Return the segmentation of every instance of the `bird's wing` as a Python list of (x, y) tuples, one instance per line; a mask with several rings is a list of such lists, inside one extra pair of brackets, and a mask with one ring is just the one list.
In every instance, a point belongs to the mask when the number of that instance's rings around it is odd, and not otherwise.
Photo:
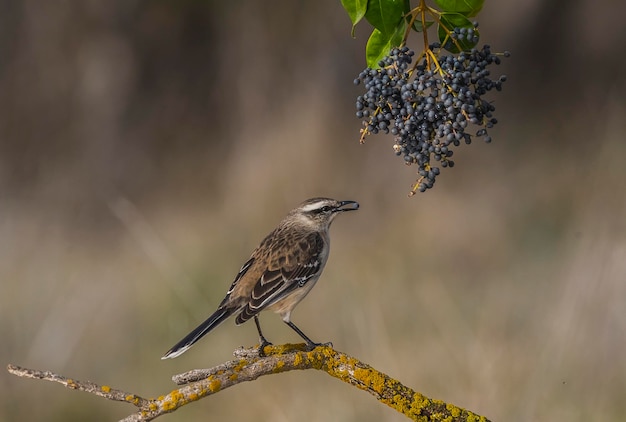
[(227, 290), (227, 295), (230, 295), (233, 291), (235, 287), (239, 282), (242, 278), (248, 271), (256, 259), (252, 256), (241, 268), (235, 278), (228, 291)]
[(296, 289), (303, 286), (312, 278), (319, 274), (320, 268), (324, 265), (322, 253), (325, 246), (322, 236), (318, 233), (311, 233), (299, 239), (294, 239), (293, 244), (285, 245), (271, 252), (268, 261), (268, 265), (253, 288), (247, 305), (237, 318), (237, 324), (243, 323), (265, 308), (279, 301)]
[(235, 289), (238, 285), (240, 281), (252, 266), (255, 262), (255, 258), (253, 255), (241, 268), (235, 278), (227, 292), (222, 302), (220, 303), (219, 308), (230, 305), (231, 300), (231, 295)]

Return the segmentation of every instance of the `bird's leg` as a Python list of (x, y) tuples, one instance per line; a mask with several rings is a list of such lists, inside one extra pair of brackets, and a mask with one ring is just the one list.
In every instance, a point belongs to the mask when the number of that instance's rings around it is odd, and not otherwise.
[(254, 319), (258, 332), (260, 345), (258, 351), (259, 349), (259, 356), (265, 356), (264, 350), (265, 346), (267, 346), (273, 344), (269, 342), (263, 335), (258, 317), (258, 315), (254, 315)]
[(314, 342), (303, 333), (293, 322), (286, 320), (284, 322), (301, 336), (305, 341), (309, 350), (311, 350), (319, 346), (328, 346), (332, 347), (332, 343), (328, 342), (329, 343), (316, 343)]

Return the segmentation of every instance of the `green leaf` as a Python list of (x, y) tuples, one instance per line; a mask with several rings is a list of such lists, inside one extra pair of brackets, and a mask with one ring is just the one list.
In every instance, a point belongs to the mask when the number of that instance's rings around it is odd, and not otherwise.
[(365, 17), (369, 23), (377, 29), (383, 34), (390, 36), (395, 30), (405, 14), (409, 11), (407, 8), (408, 3), (404, 0), (369, 0)]
[(480, 35), (478, 31), (470, 21), (463, 15), (456, 13), (445, 13), (440, 15), (440, 22), (438, 28), (438, 37), (442, 47), (452, 53), (458, 53), (461, 51), (467, 51), (476, 46), (477, 42), (465, 39), (457, 39), (456, 42), (450, 37), (449, 33), (453, 32), (454, 28), (465, 28), (472, 29), (476, 35)]
[(366, 58), (367, 66), (371, 68), (379, 68), (378, 62), (390, 53), (389, 52), (395, 47), (398, 47), (402, 43), (405, 30), (406, 30), (406, 22), (401, 21), (392, 34), (386, 35), (377, 29), (374, 29), (368, 40), (366, 47)]
[(353, 31), (354, 33), (354, 28), (360, 20), (364, 17), (367, 10), (368, 0), (341, 0), (342, 5), (348, 14), (350, 18), (353, 25)]
[[(416, 20), (413, 24), (412, 29), (416, 31), (417, 32), (422, 32), (424, 31), (423, 26), (421, 21)], [(432, 21), (426, 21), (425, 24), (427, 30), (434, 22)]]
[(479, 13), (483, 6), (485, 0), (435, 0), (435, 3), (440, 7), (443, 12), (454, 13), (458, 13), (463, 15), (467, 17), (471, 17), (475, 16)]

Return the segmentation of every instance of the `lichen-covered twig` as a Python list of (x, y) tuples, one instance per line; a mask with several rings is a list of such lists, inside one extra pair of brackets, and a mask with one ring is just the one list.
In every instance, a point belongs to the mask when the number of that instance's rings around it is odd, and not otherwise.
[(242, 382), (254, 380), (261, 376), (295, 370), (314, 369), (321, 370), (332, 376), (368, 392), (378, 400), (412, 419), (421, 421), (476, 422), (480, 421), (489, 422), (486, 418), (442, 401), (428, 398), (358, 360), (327, 346), (319, 346), (311, 351), (307, 351), (304, 344), (278, 346), (266, 346), (264, 350), (265, 356), (260, 356), (256, 348), (235, 350), (236, 359), (209, 369), (198, 369), (174, 376), (173, 381), (181, 387), (157, 398), (146, 399), (134, 394), (89, 382), (75, 380), (47, 371), (32, 370), (12, 365), (8, 365), (8, 371), (14, 375), (57, 382), (69, 388), (88, 392), (111, 400), (128, 402), (138, 407), (139, 411), (121, 420), (125, 422), (150, 421), (163, 414), (170, 413), (187, 404)]
[(147, 406), (150, 401), (137, 395), (112, 388), (106, 385), (99, 385), (89, 381), (81, 381), (70, 378), (47, 371), (34, 370), (10, 364), (7, 367), (8, 372), (17, 376), (22, 377), (36, 379), (41, 379), (59, 383), (68, 388), (76, 390), (83, 391), (115, 401), (120, 401), (130, 403), (140, 408)]

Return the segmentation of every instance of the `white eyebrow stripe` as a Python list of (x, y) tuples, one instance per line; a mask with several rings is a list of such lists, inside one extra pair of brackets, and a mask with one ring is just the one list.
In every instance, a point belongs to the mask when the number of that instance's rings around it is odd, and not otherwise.
[(302, 207), (302, 211), (306, 212), (310, 212), (315, 210), (321, 208), (323, 205), (328, 203), (328, 201), (319, 201), (309, 204), (306, 205)]

